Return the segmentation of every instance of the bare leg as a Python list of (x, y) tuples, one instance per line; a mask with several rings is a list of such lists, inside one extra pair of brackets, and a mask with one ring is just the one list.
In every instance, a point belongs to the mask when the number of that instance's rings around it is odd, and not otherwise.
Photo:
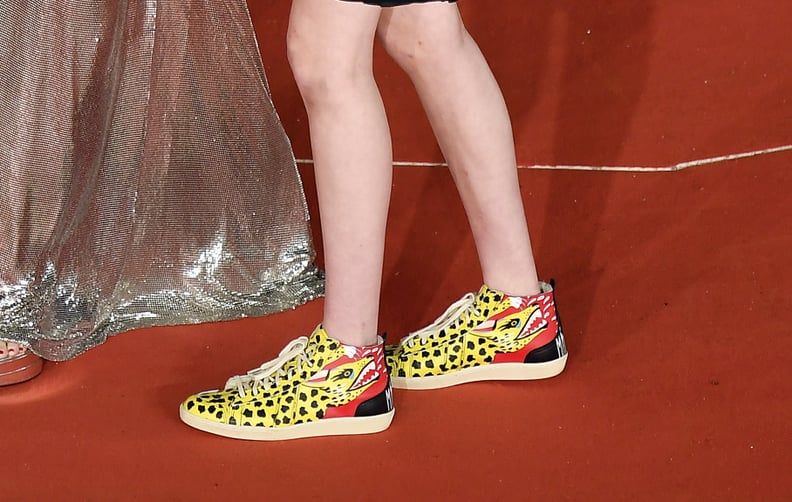
[[(230, 378), (224, 390), (200, 393), (187, 399), (180, 409), (180, 418), (190, 426), (219, 435), (245, 439), (276, 440), (326, 435), (375, 433), (388, 428), (394, 415), (390, 382), (384, 356), (384, 344), (376, 336), (387, 211), (389, 203), (392, 172), (390, 136), (384, 110), (372, 73), (372, 47), (381, 8), (334, 0), (293, 0), (288, 35), (289, 59), (308, 113), (323, 234), (327, 280), (323, 329), (316, 329), (307, 340), (298, 338), (285, 347), (278, 358), (247, 374)], [(251, 393), (259, 398), (241, 400)], [(341, 347), (337, 341), (357, 348)]]
[(539, 286), (517, 176), (514, 143), (510, 121), (500, 89), (478, 47), (465, 29), (455, 4), (431, 3), (385, 9), (377, 32), (387, 51), (408, 74), (417, 89), (461, 195), (475, 239), (485, 281), (489, 286), (512, 295), (527, 295), (539, 293)]
[(326, 296), (323, 326), (330, 335), (347, 344), (362, 346), (376, 343), (386, 221), (390, 195), (392, 172), (392, 158), (390, 136), (384, 109), (372, 73), (372, 45), (381, 11), (379, 7), (329, 0), (293, 0), (288, 39), (289, 59), (308, 113), (323, 234), (326, 274)]

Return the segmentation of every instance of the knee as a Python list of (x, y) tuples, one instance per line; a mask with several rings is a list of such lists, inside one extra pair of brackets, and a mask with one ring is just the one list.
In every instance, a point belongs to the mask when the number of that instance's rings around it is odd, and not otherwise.
[(469, 35), (461, 21), (457, 23), (452, 23), (439, 27), (423, 26), (405, 23), (388, 26), (379, 32), (379, 39), (384, 49), (395, 62), (410, 75), (424, 71), (433, 71), (464, 48), (469, 39)]
[(347, 89), (353, 89), (361, 80), (367, 76), (371, 79), (371, 63), (369, 58), (367, 71), (366, 61), (360, 61), (364, 56), (357, 54), (349, 54), (306, 34), (290, 29), (287, 36), (287, 50), (288, 60), (294, 77), (306, 106), (309, 107), (319, 102), (325, 102)]
[(296, 82), (301, 93), (316, 87), (322, 76), (321, 59), (318, 55), (318, 48), (313, 46), (317, 44), (311, 38), (294, 29), (290, 28), (287, 34), (287, 55), (289, 64)]

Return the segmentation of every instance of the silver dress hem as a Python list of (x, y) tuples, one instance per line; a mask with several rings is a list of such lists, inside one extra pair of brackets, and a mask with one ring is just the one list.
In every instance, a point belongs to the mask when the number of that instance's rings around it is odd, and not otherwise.
[(323, 273), (315, 267), (307, 206), (292, 150), (273, 106), (247, 8), (244, 0), (87, 0), (74, 2), (11, 0), (0, 3), (0, 339), (26, 344), (48, 360), (67, 360), (105, 341), (108, 336), (141, 327), (198, 323), (269, 314), (295, 307), (323, 294)]

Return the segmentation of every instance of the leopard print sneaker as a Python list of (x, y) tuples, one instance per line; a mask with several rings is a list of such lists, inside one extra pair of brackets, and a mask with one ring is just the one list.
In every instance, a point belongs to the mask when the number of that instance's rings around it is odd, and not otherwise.
[(405, 389), (433, 389), (482, 380), (528, 380), (548, 378), (560, 374), (566, 365), (567, 353), (562, 328), (556, 309), (552, 284), (541, 283), (542, 292), (536, 296), (516, 297), (506, 295), (483, 286), (477, 294), (469, 293), (453, 305), (431, 325), (404, 338), (397, 346), (386, 346), (386, 361), (391, 374), (393, 387)]
[(188, 398), (180, 406), (180, 416), (183, 422), (202, 431), (233, 438), (252, 440), (281, 440), (321, 436), (376, 433), (388, 429), (394, 414), (391, 385), (385, 364), (382, 342), (375, 346), (362, 348), (347, 346), (329, 337), (320, 325), (309, 338), (302, 337), (293, 341), (282, 350), (278, 358), (241, 376), (235, 376), (228, 380), (224, 389), (203, 392)]

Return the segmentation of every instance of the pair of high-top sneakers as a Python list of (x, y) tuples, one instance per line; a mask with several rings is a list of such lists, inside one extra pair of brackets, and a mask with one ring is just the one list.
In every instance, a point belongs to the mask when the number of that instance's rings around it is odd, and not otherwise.
[(371, 348), (347, 346), (329, 337), (320, 325), (310, 337), (298, 338), (284, 348), (279, 357), (243, 375), (230, 378), (223, 389), (203, 392), (188, 398), (180, 407), (181, 420), (194, 428), (228, 437), (255, 440), (279, 440), (318, 436), (374, 433), (387, 429), (394, 415), (392, 387), (404, 389), (433, 389), (482, 380), (529, 380), (553, 377), (564, 371), (567, 355), (561, 324), (556, 309), (552, 286), (542, 282), (542, 292), (536, 296), (522, 297), (509, 296), (484, 286), (478, 292), (465, 295), (431, 325), (404, 338), (398, 345), (385, 346), (382, 340)]

